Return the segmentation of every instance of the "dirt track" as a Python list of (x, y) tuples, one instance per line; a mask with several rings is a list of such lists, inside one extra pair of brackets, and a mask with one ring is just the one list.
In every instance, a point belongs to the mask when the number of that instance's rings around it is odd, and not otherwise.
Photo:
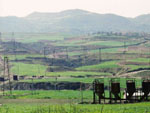
[[(118, 75), (116, 76), (121, 77), (132, 77), (132, 75), (142, 72), (147, 71), (149, 70), (141, 70), (139, 71), (131, 72)], [(134, 77), (134, 76), (133, 75), (133, 77)]]

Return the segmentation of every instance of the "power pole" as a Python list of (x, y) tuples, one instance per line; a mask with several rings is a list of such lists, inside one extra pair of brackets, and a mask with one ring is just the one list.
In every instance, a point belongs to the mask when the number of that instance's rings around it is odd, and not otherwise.
[(8, 57), (4, 57), (4, 60), (6, 67), (4, 71), (5, 71), (7, 67), (7, 73), (9, 82), (9, 86), (10, 94), (11, 96), (12, 92), (11, 81), (9, 70), (9, 64)]
[(68, 47), (66, 47), (66, 58), (67, 60), (69, 56), (68, 55)]
[(46, 47), (44, 47), (44, 53), (43, 51), (44, 55), (44, 58), (46, 58)]
[(124, 40), (124, 55), (126, 52), (126, 42)]
[(53, 66), (55, 57), (55, 49), (54, 49), (52, 54), (53, 54), (52, 62), (52, 66)]
[(5, 87), (5, 56), (4, 59), (4, 64), (2, 65), (4, 65), (3, 78), (4, 79), (3, 82), (3, 95), (4, 97)]
[(124, 60), (126, 63), (126, 42), (124, 40), (124, 53), (123, 51), (124, 55)]
[(32, 96), (34, 93), (34, 87), (33, 76), (32, 79)]
[(14, 32), (12, 32), (12, 37), (13, 49), (13, 53), (15, 57), (15, 60), (17, 60), (16, 55), (16, 42), (14, 36)]
[(87, 53), (87, 48), (83, 46), (83, 64), (86, 64), (87, 55), (86, 57)]
[(0, 44), (2, 44), (2, 33), (0, 31)]
[(101, 48), (99, 48), (99, 64), (101, 61)]

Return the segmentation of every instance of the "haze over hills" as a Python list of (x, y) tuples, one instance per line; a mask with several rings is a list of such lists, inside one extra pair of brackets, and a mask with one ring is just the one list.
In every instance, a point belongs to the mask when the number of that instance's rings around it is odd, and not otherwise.
[(13, 16), (7, 17), (0, 17), (0, 31), (3, 32), (61, 32), (80, 33), (84, 33), (100, 31), (116, 31), (114, 32), (125, 31), (146, 32), (150, 32), (150, 14), (145, 15), (141, 15), (135, 18), (129, 18), (120, 16), (113, 14), (102, 14), (94, 13), (78, 9), (73, 9), (75, 10), (68, 10), (57, 13), (45, 13), (35, 12), (25, 17), (20, 18), (18, 17)]

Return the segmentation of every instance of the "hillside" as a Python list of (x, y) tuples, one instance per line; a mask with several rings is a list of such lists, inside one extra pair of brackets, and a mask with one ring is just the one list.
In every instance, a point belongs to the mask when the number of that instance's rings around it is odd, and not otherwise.
[(68, 10), (56, 13), (45, 13), (35, 12), (25, 17), (20, 18), (18, 17), (0, 17), (0, 31), (3, 32), (66, 32), (79, 33), (83, 33), (99, 31), (133, 31), (150, 32), (150, 16), (148, 15), (142, 15), (135, 18), (128, 18), (112, 14), (99, 14), (86, 11), (77, 9), (73, 9), (75, 10)]

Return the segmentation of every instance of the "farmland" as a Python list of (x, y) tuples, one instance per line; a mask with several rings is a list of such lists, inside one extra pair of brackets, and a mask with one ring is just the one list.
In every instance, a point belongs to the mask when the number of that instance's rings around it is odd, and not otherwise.
[[(12, 87), (13, 90), (11, 94), (8, 87), (9, 85), (7, 81), (5, 83), (5, 91), (1, 90), (0, 94), (1, 98), (2, 107), (0, 109), (3, 113), (7, 113), (11, 111), (11, 113), (23, 113), (27, 112), (36, 113), (42, 113), (59, 112), (63, 111), (76, 113), (81, 112), (92, 113), (90, 112), (115, 113), (119, 110), (120, 113), (130, 113), (134, 111), (141, 113), (146, 112), (150, 112), (149, 106), (149, 102), (131, 104), (111, 105), (95, 105), (91, 104), (93, 100), (92, 82), (96, 79), (104, 77), (105, 78), (104, 83), (108, 87), (111, 76), (112, 77), (120, 78), (121, 88), (126, 88), (125, 82), (128, 77), (136, 77), (136, 87), (141, 87), (141, 79), (144, 77), (149, 77), (150, 61), (149, 42), (144, 35), (139, 36), (135, 36), (131, 34), (131, 36), (126, 35), (122, 35), (103, 33), (80, 35), (76, 35), (61, 33), (15, 33), (12, 37), (12, 33), (2, 33), (2, 41), (0, 48), (1, 58), (0, 66), (1, 64), (1, 76), (5, 75), (5, 78), (8, 79), (8, 70), (6, 69), (4, 74), (3, 61), (4, 57), (8, 57), (9, 62), (8, 62), (11, 79)], [(13, 81), (13, 75), (17, 75), (20, 81)], [(45, 87), (48, 89), (44, 89), (46, 84), (51, 84), (51, 87)], [(76, 89), (72, 89), (74, 84), (76, 85)], [(3, 84), (1, 84), (1, 89), (3, 89)], [(106, 89), (106, 95), (109, 95)], [(82, 102), (87, 104), (78, 104)], [(11, 100), (13, 101), (13, 105), (11, 104)], [(25, 90), (21, 90), (22, 87)], [(33, 102), (31, 107), (31, 102)], [(41, 86), (38, 84), (42, 84)]]
[(90, 105), (86, 104), (84, 105), (80, 105), (72, 104), (70, 101), (70, 104), (62, 104), (64, 105), (53, 104), (53, 105), (48, 103), (49, 101), (48, 100), (42, 103), (40, 102), (39, 104), (39, 100), (36, 100), (32, 101), (32, 104), (28, 102), (31, 102), (29, 101), (24, 101), (24, 103), (17, 101), (19, 100), (11, 101), (15, 104), (12, 105), (7, 99), (8, 103), (9, 104), (4, 104), (3, 107), (0, 108), (0, 111), (4, 113), (7, 113), (11, 111), (11, 113), (45, 113), (62, 113), (63, 110), (63, 112), (76, 113), (101, 113), (99, 112), (108, 113), (126, 113), (130, 113), (134, 112), (139, 113), (145, 113), (150, 111), (149, 106), (150, 104), (148, 103), (129, 104), (118, 105)]

